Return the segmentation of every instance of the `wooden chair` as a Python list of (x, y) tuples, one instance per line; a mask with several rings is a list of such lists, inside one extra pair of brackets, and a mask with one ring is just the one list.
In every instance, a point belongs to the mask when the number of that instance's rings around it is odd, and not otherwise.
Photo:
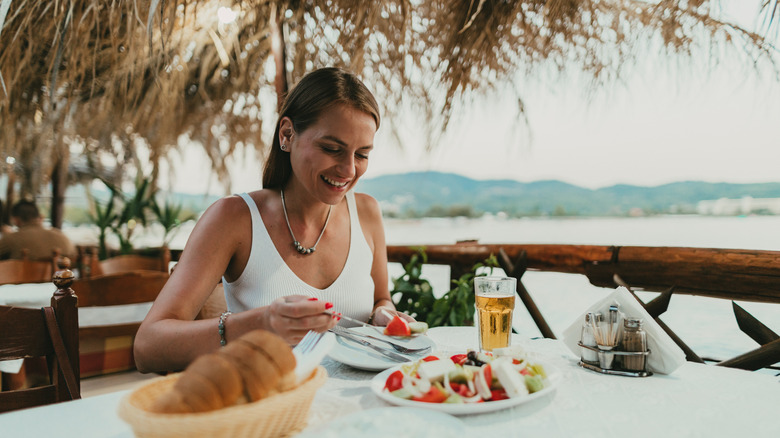
[(206, 301), (196, 317), (196, 320), (207, 319), (218, 317), (227, 310), (227, 306), (224, 291), (223, 284), (219, 283)]
[(168, 273), (171, 256), (170, 250), (166, 247), (161, 248), (159, 255), (153, 256), (137, 254), (118, 255), (104, 260), (98, 260), (97, 248), (87, 247), (79, 247), (79, 266), (80, 278), (89, 278), (104, 275), (108, 275), (126, 272), (144, 270), (163, 272)]
[[(151, 303), (156, 299), (169, 277), (168, 273), (142, 270), (75, 280), (72, 287), (76, 292), (79, 308), (102, 307), (132, 304)], [(80, 377), (84, 377), (136, 369), (133, 354), (133, 342), (141, 321), (135, 322), (80, 327), (79, 334), (81, 348), (80, 357)]]
[(26, 258), (20, 259), (12, 259), (0, 261), (0, 285), (5, 284), (39, 283), (52, 281), (52, 276), (56, 270), (58, 261), (60, 258), (59, 252), (55, 252), (50, 260), (30, 260)]
[(0, 392), (0, 412), (4, 412), (80, 398), (80, 384), (75, 372), (78, 368), (78, 324), (77, 299), (69, 288), (72, 274), (69, 270), (56, 273), (67, 272), (71, 275), (56, 276), (54, 281), (58, 288), (53, 297), (50, 306), (39, 309), (0, 306), (0, 359), (3, 360), (45, 357), (48, 370), (49, 383), (42, 386)]

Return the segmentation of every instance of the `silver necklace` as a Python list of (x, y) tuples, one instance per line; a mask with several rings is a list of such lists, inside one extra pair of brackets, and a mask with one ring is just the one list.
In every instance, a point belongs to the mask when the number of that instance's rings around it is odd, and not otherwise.
[(308, 248), (303, 247), (300, 243), (295, 237), (290, 224), (286, 208), (284, 194), (283, 190), (280, 190), (281, 196), (281, 200), (284, 214), (287, 226), (291, 236), (293, 240), (293, 245), (300, 254), (307, 255), (315, 252), (317, 246), (319, 242), (323, 235), (328, 223), (332, 210), (333, 206), (331, 205), (329, 209), (327, 217), (320, 234), (315, 243), (312, 247)]

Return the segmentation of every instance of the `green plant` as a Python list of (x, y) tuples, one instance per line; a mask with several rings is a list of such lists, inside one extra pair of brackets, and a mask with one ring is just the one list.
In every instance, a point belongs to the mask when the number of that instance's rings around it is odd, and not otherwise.
[(91, 222), (97, 226), (99, 231), (98, 240), (98, 256), (100, 259), (104, 259), (108, 257), (108, 251), (106, 241), (107, 235), (107, 231), (112, 228), (115, 221), (117, 220), (118, 216), (114, 211), (115, 205), (115, 196), (113, 191), (111, 197), (107, 203), (102, 208), (100, 203), (93, 199), (92, 206), (92, 211), (89, 215)]
[(123, 202), (123, 206), (116, 220), (112, 225), (112, 229), (119, 239), (121, 254), (129, 254), (133, 251), (132, 237), (139, 224), (143, 226), (147, 225), (147, 211), (150, 207), (155, 194), (150, 183), (150, 179), (138, 176), (135, 182), (135, 193), (131, 196), (124, 196), (118, 188), (104, 181), (109, 189), (112, 193), (112, 198), (116, 196), (121, 198)]
[(174, 237), (175, 233), (182, 223), (195, 218), (193, 212), (182, 213), (183, 209), (183, 204), (175, 204), (167, 198), (162, 206), (155, 197), (151, 202), (150, 207), (151, 211), (153, 212), (158, 223), (162, 225), (164, 229), (163, 240), (162, 246), (168, 246), (170, 239)]
[(490, 268), (490, 273), (498, 264), (497, 259), (492, 254), (484, 262), (475, 264), (472, 269), (453, 282), (454, 287), (440, 298), (434, 297), (432, 288), (427, 280), (421, 278), (422, 265), (427, 262), (427, 256), (423, 248), (418, 248), (416, 253), (404, 267), (405, 273), (397, 279), (393, 280), (394, 288), (390, 295), (398, 298), (395, 302), (397, 310), (406, 312), (418, 320), (427, 322), (429, 327), (474, 325), (475, 300), (473, 280), (479, 270), (483, 268)]
[(406, 313), (412, 316), (419, 321), (427, 321), (428, 313), (432, 310), (435, 299), (431, 285), (428, 281), (420, 277), (423, 264), (427, 263), (427, 256), (423, 248), (417, 248), (417, 253), (412, 255), (409, 262), (404, 267), (405, 273), (398, 278), (393, 280), (394, 287), (391, 296), (396, 297), (395, 304), (397, 309)]
[(141, 226), (146, 226), (148, 214), (154, 199), (155, 193), (149, 178), (137, 177), (135, 184), (135, 192), (131, 195), (124, 195), (119, 188), (105, 180), (101, 179), (111, 193), (109, 200), (104, 205), (97, 201), (91, 196), (91, 212), (89, 216), (90, 221), (98, 227), (99, 233), (98, 237), (99, 259), (106, 259), (109, 255), (106, 240), (109, 229), (115, 234), (119, 241), (121, 254), (130, 254), (133, 250), (132, 239), (135, 231)]

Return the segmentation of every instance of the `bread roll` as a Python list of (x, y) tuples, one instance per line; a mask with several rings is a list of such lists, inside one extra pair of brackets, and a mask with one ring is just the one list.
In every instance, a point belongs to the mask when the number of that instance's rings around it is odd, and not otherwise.
[(241, 376), (244, 388), (248, 401), (256, 401), (270, 395), (275, 389), (281, 378), (281, 374), (270, 359), (264, 354), (252, 348), (244, 343), (234, 342), (225, 347), (222, 352), (227, 358), (231, 359), (236, 368)]
[(295, 371), (296, 362), (290, 346), (279, 336), (264, 330), (255, 330), (239, 338), (215, 352), (199, 357), (187, 367), (170, 390), (162, 395), (151, 407), (152, 412), (167, 413), (186, 413), (210, 411), (234, 405), (243, 401), (256, 401), (282, 391), (289, 390), (296, 386)]

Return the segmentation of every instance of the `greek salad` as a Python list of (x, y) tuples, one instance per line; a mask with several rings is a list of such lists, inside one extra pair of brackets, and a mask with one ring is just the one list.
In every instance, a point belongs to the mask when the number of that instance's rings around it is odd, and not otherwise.
[(403, 365), (388, 376), (383, 391), (399, 398), (421, 402), (436, 403), (478, 403), (525, 397), (532, 393), (540, 391), (550, 384), (544, 368), (541, 364), (531, 362), (518, 350), (509, 347), (504, 349), (497, 349), (492, 353), (469, 351), (465, 354), (457, 354), (450, 356), (428, 356), (415, 362)]

